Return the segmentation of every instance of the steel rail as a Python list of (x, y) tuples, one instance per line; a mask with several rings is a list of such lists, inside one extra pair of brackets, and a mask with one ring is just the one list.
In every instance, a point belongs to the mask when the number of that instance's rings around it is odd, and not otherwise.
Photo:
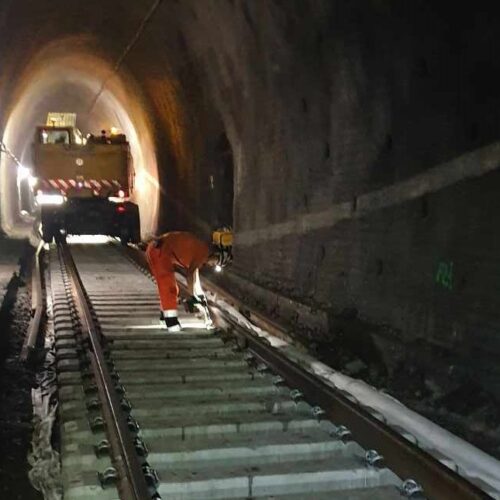
[[(239, 334), (243, 335), (250, 351), (284, 379), (288, 385), (301, 391), (306, 401), (322, 408), (327, 418), (337, 425), (345, 425), (349, 430), (354, 440), (366, 449), (375, 449), (382, 455), (387, 466), (403, 479), (411, 478), (416, 481), (423, 487), (426, 498), (444, 500), (468, 500), (491, 499), (489, 495), (451, 469), (447, 467), (427, 452), (406, 439), (393, 429), (376, 418), (359, 405), (349, 400), (341, 391), (330, 386), (291, 360), (285, 355), (252, 333), (243, 328), (230, 317), (217, 308), (224, 318)], [(261, 328), (280, 337), (286, 336), (285, 332), (274, 322), (267, 319), (206, 278), (203, 278), (203, 286), (212, 293), (222, 298), (239, 310), (244, 312)], [(140, 267), (150, 270), (144, 253), (129, 247), (126, 252)]]
[[(491, 498), (488, 494), (443, 464), (427, 452), (406, 439), (393, 429), (376, 418), (358, 404), (352, 402), (340, 391), (328, 385), (316, 376), (308, 372), (279, 351), (252, 333), (243, 328), (230, 317), (224, 314), (224, 318), (244, 337), (250, 350), (274, 371), (285, 379), (290, 386), (301, 391), (307, 401), (321, 407), (325, 412), (327, 418), (338, 425), (345, 425), (351, 433), (355, 441), (365, 448), (375, 449), (383, 456), (387, 466), (403, 479), (412, 478), (421, 485), (427, 498), (434, 499), (474, 500)], [(260, 314), (250, 309), (240, 301), (205, 278), (204, 287), (240, 309), (248, 311), (258, 326), (272, 333), (279, 328), (274, 322), (268, 321)]]
[[(390, 469), (403, 479), (410, 478), (415, 480), (423, 487), (426, 497), (430, 499), (479, 500), (491, 498), (488, 494), (440, 462), (427, 452), (406, 439), (393, 429), (376, 418), (358, 404), (352, 402), (340, 391), (328, 385), (316, 376), (308, 372), (279, 351), (252, 333), (243, 328), (230, 317), (224, 314), (224, 319), (244, 337), (250, 350), (274, 371), (285, 379), (290, 386), (301, 391), (307, 401), (322, 408), (325, 412), (327, 418), (338, 425), (345, 425), (351, 433), (354, 440), (367, 449), (376, 449)], [(257, 325), (271, 333), (279, 327), (273, 322), (269, 322), (260, 314), (253, 311), (209, 280), (204, 278), (204, 287), (240, 309), (248, 310), (253, 321), (258, 320)]]
[(34, 257), (34, 261), (35, 265), (33, 266), (31, 279), (32, 283), (31, 298), (32, 305), (31, 308), (31, 316), (26, 337), (21, 350), (20, 358), (23, 362), (30, 361), (35, 348), (42, 320), (45, 310), (45, 303), (43, 299), (41, 263), (41, 258), (43, 247), (43, 242), (40, 242)]
[(58, 249), (61, 260), (64, 264), (70, 278), (71, 292), (82, 323), (82, 332), (89, 343), (89, 355), (92, 369), (94, 373), (101, 407), (106, 424), (105, 428), (111, 450), (111, 457), (118, 474), (118, 489), (121, 500), (146, 500), (151, 498), (142, 468), (139, 462), (132, 438), (127, 426), (113, 382), (109, 372), (99, 339), (100, 334), (95, 325), (80, 276), (67, 245), (59, 244)]
[(328, 385), (307, 371), (280, 352), (243, 328), (230, 318), (224, 317), (238, 333), (244, 336), (248, 349), (286, 381), (288, 385), (299, 390), (307, 401), (322, 408), (325, 412), (325, 417), (338, 425), (345, 425), (351, 433), (354, 440), (367, 449), (374, 449), (383, 457), (387, 466), (403, 479), (412, 478), (422, 486), (426, 497), (430, 499), (447, 499), (462, 500), (487, 499), (492, 498), (479, 488), (437, 460), (427, 452), (406, 439), (393, 429), (376, 418), (362, 407), (348, 399), (344, 394)]

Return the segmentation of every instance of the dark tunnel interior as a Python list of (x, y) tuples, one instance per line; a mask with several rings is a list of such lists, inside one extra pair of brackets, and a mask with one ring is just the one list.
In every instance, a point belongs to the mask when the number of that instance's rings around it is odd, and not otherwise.
[[(232, 226), (235, 237), (233, 266), (218, 281), (253, 306), (289, 326), (322, 360), (394, 393), (433, 418), (439, 418), (438, 406), (467, 418), (487, 405), (494, 426), (500, 424), (500, 319), (497, 306), (500, 245), (498, 222), (500, 215), (500, 59), (497, 51), (500, 16), (494, 9), (428, 1), (248, 0), (49, 1), (0, 0), (0, 138), (28, 169), (34, 130), (50, 111), (77, 112), (79, 128), (85, 133), (118, 126), (130, 140), (136, 173), (135, 201), (140, 206), (142, 238), (170, 230), (188, 229), (206, 238), (215, 227)], [(0, 166), (0, 213), (3, 233), (12, 238), (30, 238), (34, 217), (21, 214), (16, 164), (3, 153)], [(487, 451), (500, 455), (500, 441)]]

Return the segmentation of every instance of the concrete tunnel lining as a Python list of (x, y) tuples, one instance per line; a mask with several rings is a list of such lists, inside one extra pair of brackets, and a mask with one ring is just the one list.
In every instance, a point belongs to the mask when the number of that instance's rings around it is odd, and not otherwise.
[[(131, 76), (123, 72), (116, 75), (110, 62), (92, 53), (89, 47), (86, 51), (79, 39), (76, 48), (73, 40), (66, 40), (51, 44), (40, 51), (26, 68), (15, 91), (14, 105), (8, 111), (3, 137), (3, 141), (20, 159), (23, 165), (30, 168), (30, 152), (35, 126), (45, 122), (47, 111), (77, 112), (77, 124), (84, 134), (90, 132), (96, 134), (102, 129), (110, 130), (111, 126), (116, 126), (125, 133), (130, 143), (136, 177), (133, 199), (140, 206), (142, 235), (148, 235), (156, 230), (159, 206), (159, 187), (155, 147), (153, 142), (152, 123), (145, 109), (141, 94)], [(2, 155), (0, 167), (0, 200), (2, 229), (11, 237), (28, 237), (33, 230), (32, 225), (21, 219), (19, 215), (16, 179), (17, 166), (8, 156)]]

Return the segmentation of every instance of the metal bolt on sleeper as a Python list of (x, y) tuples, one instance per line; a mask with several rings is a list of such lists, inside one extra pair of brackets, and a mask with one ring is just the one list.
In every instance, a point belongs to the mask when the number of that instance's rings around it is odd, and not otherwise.
[(115, 468), (113, 467), (108, 467), (104, 472), (100, 473), (98, 473), (98, 477), (100, 482), (103, 489), (107, 487), (115, 485), (118, 479), (118, 474)]
[(116, 394), (124, 395), (126, 392), (124, 386), (120, 383), (115, 383), (114, 385), (115, 391), (118, 393)]
[(301, 391), (297, 389), (294, 389), (290, 391), (290, 396), (293, 401), (296, 402), (303, 400), (304, 396), (302, 392)]
[(312, 415), (319, 420), (320, 419), (324, 417), (326, 413), (322, 408), (318, 406), (314, 406), (312, 409)]
[(142, 469), (148, 485), (153, 487), (157, 487), (160, 481), (157, 471), (147, 464), (146, 464), (142, 466)]
[(97, 391), (97, 386), (94, 381), (90, 383), (84, 385), (84, 393), (87, 395), (91, 394), (95, 394)]
[(127, 398), (124, 397), (120, 399), (120, 405), (123, 410), (127, 412), (130, 412), (132, 408), (132, 404), (130, 402)]
[(244, 354), (244, 361), (248, 362), (246, 363), (251, 363), (253, 362), (255, 358), (253, 354), (249, 352), (248, 352)]
[(259, 363), (256, 368), (259, 373), (261, 373), (265, 372), (269, 370), (269, 366), (267, 364), (263, 363)]
[(142, 439), (142, 438), (136, 436), (134, 439), (134, 446), (138, 455), (142, 457), (146, 457), (149, 453), (149, 451), (145, 443)]
[(95, 416), (90, 422), (90, 427), (93, 432), (97, 432), (101, 431), (105, 428), (105, 424), (104, 420), (102, 416)]
[(370, 449), (372, 450), (367, 450), (365, 454), (365, 459), (368, 465), (372, 467), (382, 467), (384, 458), (376, 450)]
[(109, 441), (106, 439), (104, 439), (100, 441), (99, 442), (94, 448), (96, 456), (99, 457), (110, 454), (109, 453), (110, 447)]
[(351, 432), (346, 426), (342, 425), (339, 425), (333, 433), (336, 437), (344, 442), (346, 442), (352, 440), (352, 436)]
[(87, 410), (92, 410), (99, 409), (101, 405), (100, 400), (96, 398), (93, 398), (88, 401), (87, 400), (86, 406)]
[(418, 496), (422, 496), (424, 492), (423, 488), (416, 481), (412, 479), (407, 479), (402, 483), (401, 490), (403, 495), (409, 498), (413, 498)]
[(140, 428), (139, 424), (137, 422), (132, 416), (128, 415), (126, 421), (127, 419), (127, 425), (130, 432), (137, 433), (139, 432)]

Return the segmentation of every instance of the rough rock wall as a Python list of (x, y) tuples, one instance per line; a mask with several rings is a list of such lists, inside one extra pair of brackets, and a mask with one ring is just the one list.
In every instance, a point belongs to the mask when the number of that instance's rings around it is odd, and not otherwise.
[[(235, 163), (235, 223), (237, 237), (235, 270), (248, 278), (292, 298), (329, 310), (333, 317), (360, 317), (376, 336), (381, 332), (415, 346), (425, 342), (453, 353), (431, 361), (445, 371), (460, 368), (487, 383), (499, 377), (492, 370), (500, 345), (495, 307), (498, 243), (495, 228), (498, 215), (499, 149), (497, 144), (500, 90), (500, 63), (494, 51), (498, 16), (487, 10), (474, 12), (423, 2), (402, 3), (392, 2), (232, 2), (233, 12), (216, 2), (189, 25), (189, 40), (201, 53), (232, 144)], [(214, 32), (207, 24), (211, 18), (225, 28)]]

